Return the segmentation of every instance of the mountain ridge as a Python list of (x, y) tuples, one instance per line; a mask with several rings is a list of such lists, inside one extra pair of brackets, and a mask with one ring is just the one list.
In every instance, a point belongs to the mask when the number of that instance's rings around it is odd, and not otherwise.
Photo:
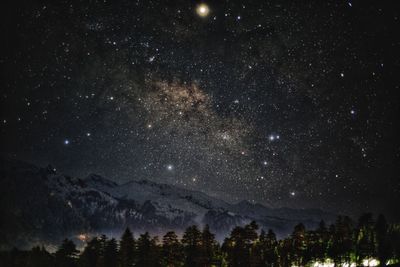
[(119, 234), (127, 225), (134, 231), (149, 231), (153, 233), (160, 233), (170, 230), (182, 231), (187, 227), (194, 224), (201, 226), (209, 224), (211, 229), (219, 235), (224, 235), (237, 225), (242, 225), (254, 220), (263, 228), (272, 228), (279, 234), (283, 235), (288, 233), (296, 223), (302, 222), (309, 227), (315, 227), (322, 218), (328, 222), (334, 219), (334, 215), (318, 210), (298, 210), (287, 208), (274, 209), (260, 204), (243, 201), (233, 204), (198, 191), (190, 190), (167, 184), (157, 183), (146, 179), (134, 180), (120, 184), (96, 174), (91, 174), (83, 179), (57, 173), (53, 167), (42, 168), (22, 161), (5, 159), (1, 158), (0, 173), (0, 216), (7, 219), (2, 223), (0, 234), (5, 243), (0, 245), (0, 249), (12, 246), (26, 246), (39, 243), (57, 243), (61, 238), (77, 236), (81, 233), (111, 233)]

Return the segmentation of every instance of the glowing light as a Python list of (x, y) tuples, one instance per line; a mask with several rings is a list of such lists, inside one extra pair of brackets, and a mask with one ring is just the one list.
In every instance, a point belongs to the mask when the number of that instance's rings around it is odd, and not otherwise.
[(268, 139), (271, 141), (279, 140), (280, 139), (280, 135), (276, 135), (272, 134), (268, 136)]
[(210, 12), (209, 7), (205, 4), (204, 3), (199, 5), (198, 5), (196, 9), (197, 14), (202, 17), (204, 17), (208, 16), (209, 12)]
[(69, 145), (70, 143), (71, 142), (67, 139), (63, 141), (65, 142), (64, 143), (65, 145)]
[(364, 259), (363, 262), (363, 266), (370, 266), (372, 267), (377, 266), (379, 265), (379, 261), (375, 259), (371, 258), (369, 259)]
[[(333, 261), (334, 260), (327, 258), (324, 262), (320, 262), (318, 261), (313, 263), (311, 266), (316, 267), (334, 267), (335, 265)], [(372, 267), (377, 266), (379, 265), (379, 261), (375, 259), (371, 258), (369, 259), (364, 259), (362, 263), (363, 266), (368, 266)], [(356, 263), (352, 262), (345, 262), (338, 266), (345, 267), (355, 267), (357, 266)]]
[(167, 164), (167, 170), (172, 171), (173, 169), (173, 165), (169, 164), (168, 166)]
[(80, 241), (85, 242), (88, 240), (88, 235), (84, 234), (79, 234), (77, 237)]

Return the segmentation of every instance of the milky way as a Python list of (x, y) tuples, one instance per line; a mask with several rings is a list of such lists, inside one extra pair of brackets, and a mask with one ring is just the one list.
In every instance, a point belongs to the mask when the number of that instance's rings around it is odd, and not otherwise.
[(1, 92), (1, 151), (3, 156), (30, 161), (43, 166), (51, 164), (64, 173), (84, 177), (93, 171), (121, 183), (133, 179), (147, 179), (200, 191), (228, 201), (250, 200), (274, 207), (317, 208), (354, 215), (364, 210), (382, 212), (398, 220), (395, 203), (399, 201), (399, 80), (400, 50), (397, 30), (399, 26), (399, 9), (379, 3), (368, 5), (359, 1), (310, 1), (307, 5), (290, 1), (183, 1), (98, 1), (77, 4), (72, 1), (19, 3), (10, 4), (2, 17), (3, 37), (0, 62), (2, 66)]

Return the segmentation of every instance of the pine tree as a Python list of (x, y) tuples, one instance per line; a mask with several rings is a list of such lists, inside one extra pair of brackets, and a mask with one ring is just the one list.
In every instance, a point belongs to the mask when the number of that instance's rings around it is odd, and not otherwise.
[(119, 259), (120, 267), (129, 267), (134, 266), (135, 260), (135, 241), (132, 233), (129, 228), (127, 228), (121, 237), (119, 255)]
[(114, 267), (118, 265), (118, 246), (117, 241), (113, 238), (108, 241), (107, 242), (104, 249), (104, 266), (107, 267)]
[(246, 230), (242, 227), (235, 227), (231, 232), (230, 237), (225, 239), (225, 241), (223, 245), (223, 249), (227, 256), (228, 265), (234, 267), (245, 266), (250, 266), (250, 256), (249, 243), (252, 238), (252, 234), (249, 235), (250, 227)]
[(324, 262), (326, 257), (327, 257), (329, 242), (329, 233), (325, 223), (322, 219), (321, 221), (318, 228), (315, 232), (315, 242), (313, 246), (311, 254), (313, 255), (313, 259), (314, 259), (320, 262)]
[(202, 241), (202, 235), (200, 231), (198, 230), (197, 226), (193, 225), (193, 226), (188, 227), (184, 233), (182, 240), (182, 244), (184, 248), (185, 256), (185, 261), (184, 266), (193, 267), (200, 266), (201, 247)]
[(279, 266), (286, 267), (292, 266), (292, 263), (296, 260), (293, 258), (292, 249), (292, 240), (291, 238), (287, 238), (279, 241)]
[(354, 248), (352, 223), (350, 218), (346, 216), (338, 216), (335, 225), (331, 226), (330, 233), (329, 255), (334, 261), (335, 265), (339, 265), (343, 263), (349, 263), (351, 260), (351, 254)]
[(156, 243), (156, 238), (151, 239), (149, 233), (147, 232), (139, 236), (137, 243), (137, 258), (136, 265), (134, 266), (145, 267), (154, 267), (159, 266), (159, 262), (158, 247)]
[(374, 257), (376, 253), (376, 246), (374, 228), (375, 223), (374, 222), (373, 217), (371, 213), (367, 213), (360, 216), (358, 223), (358, 228), (356, 234), (356, 247), (357, 265), (361, 265), (363, 259), (366, 259)]
[(277, 250), (278, 244), (275, 233), (270, 228), (264, 238), (262, 233), (260, 236), (260, 243), (262, 244), (263, 250), (263, 266), (269, 266), (273, 267), (278, 265), (278, 252)]
[(384, 216), (380, 214), (375, 225), (375, 229), (377, 245), (377, 256), (381, 266), (386, 266), (386, 263), (388, 259), (392, 256), (393, 251), (388, 235), (388, 231), (389, 227)]
[(264, 230), (261, 230), (260, 236), (259, 236), (257, 241), (253, 244), (253, 249), (252, 253), (251, 266), (257, 267), (266, 266), (265, 263), (266, 262), (265, 257), (265, 244), (266, 234)]
[(77, 250), (75, 245), (74, 242), (68, 239), (65, 239), (62, 243), (60, 247), (58, 249), (55, 254), (56, 266), (59, 267), (72, 267), (76, 266), (77, 256), (79, 251)]
[(95, 237), (88, 242), (79, 258), (79, 267), (96, 267), (101, 253), (101, 244), (99, 238)]
[(215, 235), (211, 233), (208, 225), (205, 225), (201, 235), (202, 236), (201, 253), (201, 258), (200, 262), (201, 266), (206, 266), (204, 267), (210, 266), (216, 259), (216, 253), (218, 245), (215, 239)]
[(254, 220), (252, 222), (244, 227), (244, 235), (245, 249), (246, 253), (248, 256), (248, 262), (249, 266), (255, 266), (259, 264), (260, 260), (256, 247), (256, 242), (258, 239), (258, 235), (257, 231), (259, 227)]
[(169, 267), (173, 267), (182, 266), (183, 264), (183, 260), (184, 254), (183, 256), (182, 246), (178, 239), (177, 235), (172, 231), (170, 231), (165, 234), (163, 238), (162, 255), (162, 261), (165, 266)]
[(304, 264), (304, 256), (306, 249), (306, 231), (304, 226), (301, 222), (300, 224), (296, 225), (293, 232), (291, 237), (292, 239), (292, 254), (295, 260), (297, 266), (303, 266)]
[(100, 247), (99, 245), (99, 250), (96, 267), (105, 267), (105, 260), (104, 258), (106, 245), (108, 241), (108, 240), (107, 236), (103, 234), (104, 235), (101, 235), (99, 239)]

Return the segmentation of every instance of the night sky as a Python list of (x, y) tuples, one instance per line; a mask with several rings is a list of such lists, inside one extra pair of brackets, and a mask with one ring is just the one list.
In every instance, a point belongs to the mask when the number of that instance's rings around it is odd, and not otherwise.
[(64, 173), (80, 177), (96, 172), (120, 183), (133, 179), (147, 179), (200, 191), (225, 200), (235, 202), (245, 199), (273, 207), (314, 208), (355, 215), (362, 211), (384, 212), (388, 217), (398, 220), (400, 157), (399, 103), (400, 95), (400, 13), (395, 3), (380, 1), (232, 1), (147, 0), (105, 1), (18, 1), (2, 6), (0, 63), (1, 67), (0, 134), (1, 154), (6, 157), (29, 161), (42, 166), (51, 164)]

